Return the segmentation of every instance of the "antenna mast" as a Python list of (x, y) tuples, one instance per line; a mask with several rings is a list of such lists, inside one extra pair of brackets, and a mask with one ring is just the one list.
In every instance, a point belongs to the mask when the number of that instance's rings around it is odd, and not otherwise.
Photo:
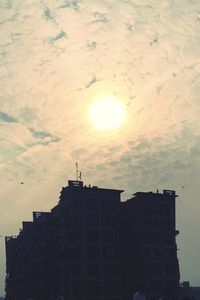
[(76, 161), (76, 181), (78, 181), (82, 179), (82, 174), (80, 171), (79, 173), (78, 164)]
[(76, 181), (78, 181), (78, 179), (79, 175), (78, 177), (79, 172), (78, 167), (78, 163), (76, 161)]

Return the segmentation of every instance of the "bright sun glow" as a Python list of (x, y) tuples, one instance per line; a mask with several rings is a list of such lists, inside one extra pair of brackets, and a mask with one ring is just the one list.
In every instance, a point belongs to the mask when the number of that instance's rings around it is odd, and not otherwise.
[(121, 126), (124, 120), (125, 116), (125, 112), (123, 104), (117, 99), (113, 97), (109, 96), (105, 97), (103, 97), (96, 100), (91, 106), (89, 110), (89, 118), (93, 125), (96, 129), (105, 130), (113, 129), (117, 128)]

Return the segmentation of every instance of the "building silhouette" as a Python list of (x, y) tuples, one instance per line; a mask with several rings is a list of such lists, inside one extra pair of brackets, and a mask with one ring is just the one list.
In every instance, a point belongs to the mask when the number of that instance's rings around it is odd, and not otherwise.
[(162, 193), (136, 193), (134, 197), (124, 202), (120, 202), (120, 194), (124, 191), (120, 190), (83, 186), (83, 181), (68, 181), (68, 186), (61, 190), (59, 202), (50, 212), (33, 212), (33, 222), (22, 222), (23, 227), (18, 236), (6, 237), (6, 259), (7, 263), (6, 288), (6, 300), (24, 300), (28, 299), (41, 300), (53, 300), (57, 299), (74, 300), (127, 300), (132, 299), (133, 292), (143, 285), (148, 299), (152, 299), (177, 292), (179, 284), (179, 270), (175, 237), (177, 233), (175, 226), (175, 200), (176, 196), (174, 191), (166, 191)]
[(189, 300), (200, 300), (200, 288), (199, 286), (194, 287), (190, 286), (190, 282), (189, 281), (185, 281), (180, 284), (181, 288), (180, 286), (180, 294), (182, 299)]
[(134, 197), (125, 202), (121, 203), (121, 223), (122, 237), (121, 242), (123, 245), (122, 257), (123, 261), (122, 265), (123, 269), (124, 290), (123, 293), (128, 300), (133, 288), (138, 286), (144, 288), (147, 298), (158, 299), (164, 296), (173, 297), (178, 292), (179, 280), (179, 266), (177, 256), (177, 249), (175, 237), (179, 233), (176, 229), (175, 222), (175, 200), (176, 198), (175, 191), (168, 190), (164, 190), (163, 193), (141, 192), (134, 194)]

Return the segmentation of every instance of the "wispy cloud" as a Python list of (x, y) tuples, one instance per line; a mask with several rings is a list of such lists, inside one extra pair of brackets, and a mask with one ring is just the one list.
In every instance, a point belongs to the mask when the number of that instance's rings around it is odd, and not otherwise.
[(47, 7), (44, 9), (44, 18), (47, 20), (54, 20), (55, 18), (55, 17), (51, 10)]
[(66, 31), (65, 33), (62, 29), (61, 31), (54, 36), (50, 37), (49, 36), (50, 41), (55, 42), (59, 40), (67, 37)]
[(79, 7), (79, 0), (64, 0), (60, 7), (63, 8), (71, 8), (77, 10)]
[(16, 118), (3, 112), (0, 112), (0, 122), (6, 122), (10, 123), (14, 122), (14, 123), (18, 122)]
[(91, 21), (91, 23), (89, 24), (96, 23), (107, 23), (109, 21), (108, 14), (99, 12), (95, 12), (94, 14), (95, 20)]
[(39, 140), (41, 140), (36, 143), (39, 144), (48, 145), (50, 143), (55, 143), (60, 141), (60, 138), (56, 136), (52, 135), (48, 132), (44, 131), (39, 131), (29, 128), (31, 129), (29, 129), (33, 136), (34, 137)]

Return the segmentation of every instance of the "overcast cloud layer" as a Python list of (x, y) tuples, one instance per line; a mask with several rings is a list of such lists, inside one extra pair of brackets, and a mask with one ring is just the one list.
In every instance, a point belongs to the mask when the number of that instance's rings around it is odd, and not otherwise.
[[(200, 35), (200, 0), (107, 0), (59, 0), (45, 1), (25, 0), (2, 0), (0, 4), (0, 28), (1, 32), (0, 49), (0, 123), (1, 211), (0, 216), (1, 254), (0, 272), (2, 295), (5, 272), (4, 235), (17, 234), (23, 220), (30, 220), (32, 210), (47, 210), (56, 205), (61, 187), (66, 185), (67, 180), (75, 178), (75, 161), (79, 162), (85, 183), (105, 187), (124, 189), (123, 201), (137, 191), (146, 191), (167, 188), (176, 190), (179, 195), (177, 199), (177, 228), (181, 231), (178, 240), (179, 256), (182, 280), (189, 280), (195, 285), (199, 284), (200, 220), (199, 212), (200, 188), (199, 182), (200, 172), (200, 107), (199, 103), (200, 87), (200, 64), (199, 57)], [(107, 132), (96, 131), (91, 125), (87, 116), (87, 111), (94, 98), (102, 94), (113, 95), (121, 99), (126, 107), (127, 119), (123, 127), (118, 130)]]

